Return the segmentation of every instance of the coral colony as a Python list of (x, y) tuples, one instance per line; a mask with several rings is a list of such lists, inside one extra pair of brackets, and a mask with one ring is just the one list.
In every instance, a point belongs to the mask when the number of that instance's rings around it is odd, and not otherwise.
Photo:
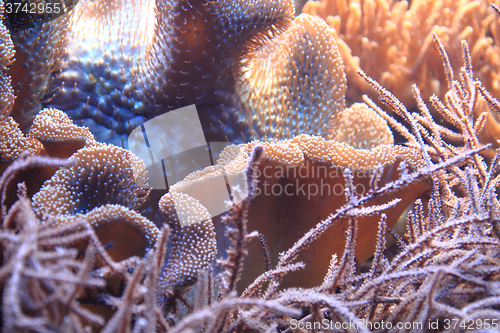
[(3, 332), (433, 332), (498, 331), (500, 327), (500, 121), (500, 9), (497, 1), (477, 0), (396, 1), (386, 0), (309, 0), (297, 14), (292, 0), (41, 0), (0, 0), (0, 266), (1, 324)]

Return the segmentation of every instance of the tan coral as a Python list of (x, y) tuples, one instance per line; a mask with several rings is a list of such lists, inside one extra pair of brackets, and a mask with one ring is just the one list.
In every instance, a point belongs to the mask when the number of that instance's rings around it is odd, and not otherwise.
[(386, 121), (381, 117), (374, 110), (364, 103), (355, 103), (332, 118), (330, 126), (330, 139), (345, 143), (357, 149), (370, 149), (382, 144), (394, 144), (393, 134)]
[(83, 148), (73, 155), (74, 163), (70, 168), (62, 168), (57, 171), (52, 178), (48, 180), (33, 198), (33, 207), (38, 216), (42, 218), (47, 215), (86, 213), (96, 207), (108, 204), (119, 204), (132, 209), (136, 209), (144, 202), (148, 195), (147, 174), (144, 163), (129, 151), (112, 145), (100, 144), (94, 147)]
[[(423, 160), (417, 151), (405, 147), (390, 145), (381, 145), (369, 150), (359, 150), (345, 144), (332, 141), (327, 141), (320, 138), (303, 135), (290, 140), (289, 144), (299, 146), (304, 155), (304, 162), (292, 168), (285, 168), (266, 157), (260, 164), (261, 175), (259, 179), (260, 194), (250, 204), (248, 230), (255, 229), (264, 234), (270, 247), (272, 259), (276, 261), (278, 253), (289, 248), (304, 234), (317, 223), (326, 218), (347, 202), (345, 194), (347, 184), (343, 174), (348, 167), (352, 172), (354, 193), (359, 196), (367, 194), (371, 187), (370, 181), (377, 167), (381, 167), (383, 171), (378, 186), (400, 178), (401, 172), (398, 168), (404, 160), (407, 164), (408, 170), (414, 170), (423, 166)], [(306, 269), (288, 275), (283, 282), (287, 286), (313, 286), (319, 284), (325, 273), (332, 254), (336, 253), (340, 255), (344, 250), (344, 233), (347, 227), (347, 219), (336, 223), (307, 250), (297, 258), (306, 262)], [(384, 211), (389, 227), (393, 227), (402, 213), (414, 199), (431, 187), (427, 181), (418, 181), (411, 184), (412, 192), (401, 188), (382, 196), (371, 199), (366, 205), (386, 203), (395, 198), (403, 199), (396, 206)], [(359, 232), (357, 240), (356, 255), (358, 262), (362, 263), (374, 253), (375, 241), (373, 237), (376, 233), (380, 214), (369, 217), (358, 218)], [(314, 258), (314, 264), (311, 264), (310, 258)], [(260, 252), (254, 252), (254, 256)]]
[[(71, 120), (61, 111), (53, 109), (45, 109), (36, 117), (34, 125), (27, 136), (23, 134), (15, 120), (9, 116), (0, 124), (0, 174), (24, 151), (30, 155), (47, 155), (51, 157), (67, 158), (77, 151), (80, 147), (97, 145), (92, 135), (86, 127), (80, 127), (73, 124)], [(9, 194), (8, 207), (16, 200), (17, 183), (24, 182), (28, 189), (28, 195), (30, 196), (37, 192), (45, 181), (51, 177), (56, 171), (57, 167), (51, 166), (39, 167), (37, 166), (23, 171), (17, 176), (16, 181), (10, 189)]]
[[(248, 231), (256, 230), (264, 235), (270, 248), (271, 258), (275, 264), (279, 252), (287, 249), (317, 223), (325, 219), (346, 203), (344, 173), (347, 167), (352, 171), (355, 194), (360, 196), (368, 193), (371, 188), (371, 180), (377, 168), (381, 168), (379, 187), (399, 178), (402, 171), (401, 164), (404, 160), (408, 172), (422, 167), (424, 162), (418, 151), (406, 147), (390, 145), (380, 145), (370, 150), (358, 150), (346, 144), (307, 135), (301, 135), (291, 139), (274, 143), (264, 142), (254, 142), (237, 147), (233, 146), (222, 152), (221, 163), (194, 173), (172, 187), (171, 192), (189, 193), (202, 203), (224, 198), (224, 193), (222, 189), (218, 192), (199, 191), (205, 187), (213, 188), (213, 182), (223, 174), (230, 175), (227, 185), (233, 187), (237, 185), (244, 190), (246, 181), (244, 177), (252, 147), (258, 144), (264, 146), (265, 153), (257, 171), (259, 183), (255, 198), (250, 202)], [(298, 260), (304, 260), (307, 266), (305, 270), (288, 274), (284, 281), (284, 286), (314, 286), (320, 283), (325, 273), (332, 254), (341, 254), (344, 249), (344, 232), (347, 227), (347, 221), (338, 221), (307, 250), (300, 255)], [(365, 205), (381, 204), (386, 203), (395, 198), (403, 199), (397, 205), (384, 211), (389, 227), (393, 227), (401, 214), (412, 201), (431, 187), (427, 180), (419, 180), (411, 184), (411, 191), (406, 187), (399, 188), (390, 193), (370, 199)], [(359, 227), (356, 252), (360, 264), (373, 254), (380, 213), (370, 217), (358, 218)], [(250, 248), (249, 259), (245, 264), (242, 286), (252, 281), (256, 273), (264, 271), (264, 260), (257, 260), (263, 255), (259, 244), (254, 243)]]
[(339, 48), (346, 65), (346, 72), (349, 85), (347, 95), (350, 100), (359, 100), (363, 93), (375, 95), (355, 71), (360, 68), (397, 96), (407, 107), (416, 106), (411, 87), (412, 83), (417, 83), (425, 100), (434, 93), (443, 97), (448, 87), (438, 51), (434, 44), (432, 34), (436, 33), (442, 41), (448, 53), (453, 56), (450, 60), (453, 68), (460, 68), (461, 39), (466, 39), (471, 47), (472, 63), (479, 79), (487, 85), (487, 89), (495, 96), (500, 96), (500, 78), (497, 70), (500, 63), (500, 18), (489, 6), (492, 1), (480, 0), (441, 0), (437, 1), (419, 0), (411, 1), (410, 7), (406, 1), (379, 0), (323, 0), (319, 2), (310, 1), (304, 6), (303, 11), (323, 18), (337, 33)]
[(190, 284), (194, 282), (200, 270), (204, 270), (209, 268), (215, 258), (217, 251), (215, 232), (210, 215), (205, 207), (196, 200), (186, 194), (173, 191), (163, 196), (159, 202), (159, 208), (166, 219), (171, 229), (170, 248), (170, 255), (168, 259), (167, 266), (163, 274), (164, 281), (172, 286), (177, 285)]
[(82, 127), (75, 125), (71, 119), (62, 111), (55, 109), (44, 109), (37, 114), (29, 133), (29, 136), (39, 140), (43, 145), (47, 154), (52, 157), (56, 157), (65, 158), (69, 157), (79, 149), (85, 147), (95, 144), (95, 139), (87, 127)]
[(21, 151), (25, 150), (27, 145), (26, 143), (26, 139), (24, 135), (19, 128), (18, 124), (14, 120), (12, 117), (8, 117), (0, 124), (0, 151), (1, 161), (5, 163), (11, 161), (17, 157)]
[(10, 116), (0, 122), (0, 176), (6, 168), (11, 164), (13, 160), (17, 158), (22, 151), (26, 151), (30, 154), (35, 155), (42, 155), (45, 153), (43, 147), (39, 141), (35, 139), (28, 139), (21, 131), (17, 122)]
[(243, 96), (244, 104), (243, 111), (247, 113), (247, 123), (251, 125), (254, 138), (290, 138), (301, 133), (306, 133), (324, 136), (327, 132), (329, 116), (345, 108), (344, 95), (347, 87), (343, 63), (334, 38), (334, 32), (322, 21), (309, 15), (302, 14), (295, 19), (287, 30), (280, 35), (261, 43), (256, 49), (251, 49), (245, 56), (243, 70), (244, 84), (239, 88)]

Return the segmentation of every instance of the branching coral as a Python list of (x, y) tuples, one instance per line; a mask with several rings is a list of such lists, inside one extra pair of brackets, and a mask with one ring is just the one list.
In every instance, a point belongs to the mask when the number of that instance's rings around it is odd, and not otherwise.
[(17, 195), (19, 188), (19, 184), (22, 184), (25, 194), (30, 197), (38, 192), (44, 181), (50, 178), (60, 166), (71, 166), (71, 161), (56, 159), (49, 159), (39, 156), (31, 156), (27, 153), (23, 153), (7, 168), (0, 179), (1, 203), (1, 210), (2, 218), (4, 218), (9, 208), (17, 199)]
[[(247, 191), (244, 175), (253, 147), (261, 144), (264, 149), (263, 157), (257, 169), (259, 185), (248, 209), (248, 227), (261, 233), (268, 242), (272, 261), (276, 262), (280, 252), (288, 248), (315, 224), (326, 218), (348, 201), (350, 195), (364, 195), (389, 182), (396, 180), (406, 173), (424, 166), (424, 161), (414, 149), (391, 145), (381, 145), (369, 150), (359, 150), (335, 141), (327, 141), (321, 138), (302, 135), (289, 140), (272, 143), (265, 142), (242, 145), (237, 149), (233, 146), (224, 151), (218, 164), (192, 174), (171, 188), (170, 194), (184, 193), (199, 200), (214, 216), (224, 212), (219, 208), (228, 194), (223, 177), (227, 177), (229, 186), (240, 186), (241, 190)], [(347, 220), (338, 222), (322, 237), (317, 239), (300, 258), (307, 262), (314, 259), (315, 265), (310, 265), (303, 271), (286, 276), (287, 285), (313, 286), (319, 284), (325, 273), (331, 254), (341, 252)], [(395, 202), (386, 212), (391, 229), (403, 211), (413, 200), (429, 189), (429, 181), (419, 180), (411, 184), (412, 191), (405, 191), (403, 186), (367, 202), (367, 205), (390, 203), (393, 199), (402, 198), (401, 202)], [(358, 261), (363, 262), (373, 254), (375, 244), (372, 236), (376, 231), (377, 215), (359, 219), (365, 232), (359, 234), (358, 241), (362, 245), (357, 248)], [(263, 271), (263, 262), (253, 259), (261, 256), (260, 245), (253, 243), (250, 252), (242, 284), (248, 284), (254, 277), (256, 272)], [(225, 186), (217, 186), (219, 180)], [(216, 199), (221, 201), (217, 206)]]
[(449, 54), (452, 67), (458, 69), (460, 58), (454, 55), (460, 54), (460, 40), (465, 38), (472, 48), (471, 57), (479, 79), (486, 84), (488, 89), (494, 96), (498, 96), (498, 76), (495, 71), (499, 61), (499, 53), (498, 16), (489, 6), (491, 1), (464, 0), (460, 1), (410, 1), (374, 0), (367, 1), (335, 0), (324, 0), (320, 2), (309, 1), (304, 7), (302, 11), (324, 18), (337, 33), (339, 40), (339, 47), (346, 65), (346, 72), (349, 83), (348, 95), (349, 99), (358, 100), (363, 93), (372, 93), (366, 83), (356, 75), (356, 71), (361, 68), (393, 93), (408, 107), (415, 106), (411, 85), (417, 83), (425, 100), (433, 94), (443, 97), (447, 90), (446, 76), (439, 62), (434, 60), (440, 56), (433, 44), (433, 32), (439, 36)]
[[(90, 245), (83, 260), (78, 258), (78, 251), (70, 246), (85, 236), (83, 234), (65, 235), (65, 229), (52, 231), (45, 226), (39, 225), (27, 199), (23, 198), (13, 206), (4, 222), (1, 234), (3, 261), (1, 281), (3, 287), (2, 300), (3, 320), (2, 331), (19, 332), (40, 332), (58, 329), (72, 331), (82, 326), (82, 322), (98, 324), (103, 324), (103, 318), (88, 311), (76, 299), (85, 287), (97, 288), (105, 286), (104, 280), (97, 277), (92, 277), (90, 273), (96, 258), (96, 248)], [(66, 244), (60, 242), (58, 238), (66, 236)], [(18, 231), (13, 233), (10, 229)]]
[[(500, 235), (497, 219), (500, 207), (496, 190), (498, 186), (498, 154), (488, 168), (479, 152), (485, 149), (478, 144), (477, 133), (481, 126), (473, 124), (474, 102), (479, 93), (494, 106), (499, 105), (471, 74), (468, 50), (464, 41), (464, 57), (466, 65), (462, 68), (460, 80), (451, 81), (446, 103), (441, 103), (437, 98), (433, 101), (450, 120), (460, 113), (464, 120), (461, 133), (454, 133), (463, 138), (464, 148), (451, 147), (445, 140), (451, 135), (442, 126), (435, 123), (415, 87), (415, 94), (419, 103), (420, 113), (408, 113), (402, 103), (365, 74), (367, 81), (379, 90), (380, 98), (411, 124), (414, 133), (404, 132), (406, 127), (398, 127), (426, 156), (427, 166), (374, 190), (366, 196), (351, 196), (345, 205), (309, 231), (289, 249), (280, 255), (280, 260), (276, 268), (269, 270), (254, 281), (242, 295), (243, 299), (255, 294), (260, 295), (260, 302), (241, 308), (227, 296), (219, 302), (189, 316), (182, 321), (182, 327), (218, 327), (228, 331), (258, 328), (262, 330), (277, 330), (291, 332), (297, 329), (324, 331), (331, 330), (365, 332), (375, 330), (387, 332), (434, 330), (445, 331), (462, 326), (478, 330), (490, 327), (499, 315), (498, 308), (500, 300), (498, 292)], [(408, 233), (403, 237), (398, 236), (400, 253), (391, 261), (384, 255), (387, 215), (379, 214), (376, 251), (369, 272), (357, 273), (354, 254), (358, 251), (356, 237), (364, 231), (359, 222), (359, 217), (386, 209), (385, 205), (361, 206), (370, 197), (399, 187), (429, 174), (433, 180), (432, 195), (425, 202), (418, 199), (408, 216)], [(322, 285), (314, 289), (286, 289), (278, 291), (283, 275), (298, 268), (294, 263), (298, 253), (316, 241), (318, 235), (340, 218), (347, 218), (345, 250), (341, 256), (333, 255)], [(303, 310), (301, 315), (284, 315), (279, 306), (293, 306)], [(246, 223), (245, 213), (240, 212), (241, 223)], [(462, 183), (463, 189), (452, 185)], [(240, 247), (245, 247), (247, 242), (241, 242)]]
[[(156, 289), (159, 275), (165, 257), (168, 228), (163, 228), (160, 233), (151, 222), (122, 206), (102, 206), (88, 213), (66, 221), (62, 225), (59, 220), (61, 215), (41, 223), (32, 209), (30, 201), (26, 196), (26, 187), (20, 185), (18, 193), (19, 200), (15, 202), (4, 217), (0, 233), (2, 264), (0, 271), (0, 284), (2, 288), (3, 330), (12, 332), (87, 331), (102, 327), (104, 332), (112, 330), (117, 326), (127, 327), (142, 316), (148, 318), (147, 328), (155, 327), (157, 321), (160, 326), (166, 327), (166, 323), (155, 301), (155, 294), (145, 292), (148, 288)], [(137, 257), (140, 253), (132, 253), (133, 257), (123, 258), (132, 250), (141, 246), (136, 238), (133, 248), (122, 242), (130, 241), (130, 232), (120, 234), (120, 225), (138, 228), (149, 234), (143, 236), (148, 244), (142, 249), (142, 255), (149, 249), (147, 260)], [(13, 179), (21, 162), (28, 164), (56, 164), (60, 160), (38, 157), (25, 161), (19, 160), (8, 169), (2, 178), (2, 189), (7, 180)], [(115, 229), (112, 234), (101, 229), (112, 225)], [(113, 236), (115, 244), (110, 248), (108, 242)], [(143, 282), (147, 288), (137, 288)], [(134, 309), (133, 315), (129, 310), (133, 305)], [(122, 241), (121, 248), (115, 246)], [(120, 284), (124, 284), (128, 287), (123, 289)], [(149, 230), (144, 229), (149, 222)]]
[[(448, 90), (447, 75), (438, 61), (439, 53), (433, 42), (433, 34), (439, 37), (444, 48), (448, 52), (451, 67), (457, 70), (454, 74), (458, 76), (461, 58), (457, 56), (461, 51), (460, 40), (465, 39), (471, 47), (470, 60), (478, 78), (494, 97), (500, 97), (500, 85), (498, 69), (500, 62), (500, 18), (490, 6), (494, 1), (485, 0), (439, 1), (410, 1), (375, 0), (365, 1), (324, 0), (320, 2), (309, 1), (304, 8), (304, 12), (322, 17), (335, 29), (340, 51), (346, 66), (346, 73), (349, 83), (347, 94), (349, 100), (358, 101), (363, 93), (373, 96), (373, 92), (364, 81), (355, 73), (360, 68), (390, 91), (410, 109), (417, 106), (417, 100), (413, 98), (412, 85), (417, 84), (424, 100), (435, 94), (442, 100)], [(485, 143), (493, 143), (496, 148), (500, 134), (500, 127), (497, 114), (492, 110), (487, 117), (484, 128), (478, 137)], [(479, 118), (488, 108), (483, 99), (480, 107), (476, 108), (475, 118)]]

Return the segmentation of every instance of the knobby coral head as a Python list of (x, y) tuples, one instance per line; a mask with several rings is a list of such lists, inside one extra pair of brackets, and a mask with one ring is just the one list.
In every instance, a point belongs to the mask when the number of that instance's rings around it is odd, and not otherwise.
[(127, 0), (97, 1), (81, 0), (71, 12), (41, 26), (12, 34), (16, 56), (11, 72), (14, 82), (19, 82), (13, 116), (24, 131), (30, 126), (32, 116), (43, 106), (63, 110), (79, 125), (87, 126), (99, 141), (127, 147), (127, 135), (144, 122), (166, 112), (195, 103), (207, 141), (245, 142), (254, 139), (288, 138), (301, 133), (326, 135), (330, 116), (343, 108), (346, 83), (343, 64), (331, 30), (323, 21), (304, 14), (294, 19), (294, 6), (292, 0), (255, 1), (200, 1), (172, 0), (155, 2), (151, 0), (135, 1)]

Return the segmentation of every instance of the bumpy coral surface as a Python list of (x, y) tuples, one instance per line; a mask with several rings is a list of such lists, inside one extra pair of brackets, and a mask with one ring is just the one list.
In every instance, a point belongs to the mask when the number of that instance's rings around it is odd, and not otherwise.
[(63, 110), (79, 125), (87, 126), (99, 140), (127, 148), (127, 134), (145, 122), (162, 113), (195, 103), (207, 141), (245, 142), (255, 138), (288, 138), (300, 133), (326, 135), (329, 117), (343, 108), (346, 85), (342, 62), (331, 31), (324, 22), (304, 14), (294, 19), (293, 1), (199, 1), (171, 0), (155, 3), (151, 0), (99, 2), (82, 0), (70, 13), (39, 27), (30, 28), (26, 33), (15, 32), (12, 37), (16, 51), (16, 59), (10, 70), (17, 84), (14, 118), (26, 131), (31, 123), (31, 118), (43, 106)]
[(76, 161), (71, 167), (58, 170), (54, 175), (33, 198), (33, 205), (38, 216), (46, 218), (51, 215), (85, 213), (105, 203), (119, 204), (126, 207), (135, 208), (139, 207), (147, 197), (148, 192), (147, 177), (143, 162), (127, 150), (111, 145), (100, 144), (95, 147), (81, 149), (71, 157)]
[[(224, 182), (224, 175), (232, 188), (238, 186), (246, 193), (245, 173), (254, 146), (262, 145), (264, 153), (257, 170), (258, 185), (248, 210), (248, 227), (261, 233), (269, 243), (270, 259), (275, 263), (279, 253), (290, 247), (309, 229), (348, 202), (346, 182), (352, 181), (352, 195), (365, 195), (377, 187), (398, 179), (405, 173), (421, 168), (424, 162), (417, 150), (391, 145), (380, 145), (369, 150), (354, 148), (346, 144), (306, 135), (276, 143), (254, 142), (225, 150), (218, 164), (192, 174), (172, 187), (169, 194), (178, 197), (181, 193), (189, 198), (176, 199), (188, 206), (192, 196), (213, 211), (216, 205), (213, 201), (220, 200), (221, 206), (228, 190), (218, 185), (217, 180)], [(344, 233), (347, 221), (335, 225), (298, 258), (310, 263), (306, 269), (289, 275), (283, 280), (286, 286), (315, 286), (321, 282), (332, 253), (342, 254), (344, 247)], [(392, 229), (401, 214), (410, 203), (431, 187), (428, 181), (417, 180), (405, 187), (371, 200), (366, 204), (387, 203), (396, 198), (402, 199), (391, 208), (384, 211), (388, 226)], [(363, 230), (358, 237), (357, 257), (362, 263), (373, 254), (376, 240), (370, 236), (376, 233), (379, 213), (368, 217), (359, 219), (359, 225)], [(258, 272), (262, 273), (264, 260), (255, 260), (261, 256), (260, 246), (250, 246), (250, 254), (245, 266), (243, 285), (250, 283)], [(370, 180), (378, 172), (378, 182), (375, 186)], [(406, 166), (401, 166), (403, 160)]]

